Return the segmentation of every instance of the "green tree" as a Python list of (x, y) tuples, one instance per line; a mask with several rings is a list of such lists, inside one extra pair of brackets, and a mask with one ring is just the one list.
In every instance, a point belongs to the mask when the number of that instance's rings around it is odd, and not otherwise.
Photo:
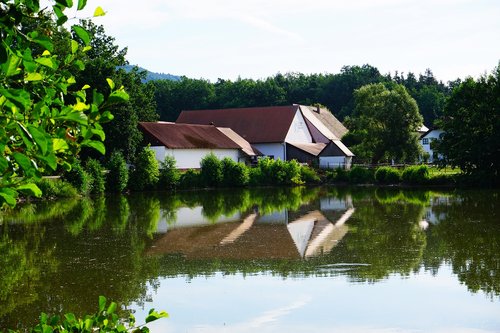
[(355, 91), (355, 107), (353, 116), (346, 121), (351, 132), (347, 138), (348, 144), (359, 159), (375, 164), (384, 159), (392, 159), (398, 161), (414, 161), (419, 157), (420, 147), (418, 143), (417, 130), (422, 124), (422, 117), (419, 112), (417, 104), (414, 99), (410, 96), (404, 86), (393, 83), (389, 89), (381, 83), (364, 86)]
[(131, 179), (130, 186), (135, 190), (150, 190), (155, 188), (159, 180), (159, 164), (155, 156), (155, 152), (148, 146), (141, 150), (138, 155), (136, 159), (135, 165), (131, 175)]
[[(82, 20), (82, 24), (92, 38), (91, 43), (92, 48), (81, 58), (85, 65), (85, 69), (77, 74), (78, 80), (89, 84), (103, 91), (109, 90), (105, 78), (109, 77), (118, 85), (124, 86), (130, 97), (127, 102), (113, 106), (111, 110), (114, 116), (113, 122), (104, 125), (103, 128), (106, 134), (106, 148), (109, 153), (116, 150), (122, 151), (127, 161), (133, 162), (136, 155), (141, 148), (142, 135), (138, 127), (138, 121), (155, 121), (159, 119), (156, 110), (156, 102), (154, 96), (154, 86), (143, 83), (147, 73), (135, 67), (130, 71), (121, 68), (128, 63), (126, 59), (127, 48), (120, 48), (116, 43), (115, 38), (107, 35), (103, 25), (97, 25), (87, 20)], [(92, 152), (86, 152), (92, 157), (97, 158)]]
[(214, 87), (208, 80), (199, 80), (182, 77), (180, 81), (160, 80), (152, 82), (155, 88), (155, 96), (157, 107), (157, 111), (161, 120), (168, 121), (175, 121), (182, 110), (211, 108), (214, 97)]
[[(38, 1), (24, 0), (3, 0), (0, 8), (0, 176), (0, 205), (7, 204), (14, 207), (19, 192), (40, 196), (41, 192), (33, 182), (44, 174), (51, 174), (59, 168), (69, 169), (83, 147), (89, 147), (104, 154), (105, 148), (103, 142), (105, 135), (101, 124), (112, 119), (111, 113), (106, 111), (112, 104), (125, 101), (129, 97), (122, 88), (115, 89), (115, 85), (112, 80), (106, 80), (110, 90), (107, 97), (84, 82), (77, 83), (74, 73), (84, 69), (84, 65), (78, 55), (89, 51), (91, 39), (87, 31), (77, 24), (71, 27), (75, 37), (58, 39), (65, 52), (58, 54), (54, 43), (53, 30), (44, 30), (47, 26), (32, 24), (39, 19), (45, 20), (46, 15), (41, 13)], [(58, 0), (52, 8), (56, 22), (50, 26), (60, 26), (69, 19), (64, 13), (65, 9), (73, 7), (72, 1)], [(80, 0), (75, 5), (79, 11), (84, 8), (86, 1)], [(103, 13), (101, 9), (96, 11), (96, 16)]]
[(222, 183), (223, 179), (223, 175), (222, 164), (215, 154), (211, 153), (208, 154), (201, 160), (200, 165), (201, 168), (200, 173), (201, 180), (205, 186), (215, 187), (218, 186)]
[(103, 174), (103, 169), (99, 161), (94, 159), (89, 159), (86, 163), (85, 168), (87, 172), (90, 176), (92, 180), (91, 182), (90, 191), (91, 194), (102, 195), (105, 190), (105, 178)]
[(164, 161), (160, 163), (160, 168), (159, 185), (160, 189), (167, 189), (172, 190), (176, 188), (179, 184), (180, 179), (181, 175), (179, 171), (176, 166), (176, 159), (172, 156), (169, 155), (165, 157)]
[(127, 186), (128, 182), (129, 174), (125, 159), (120, 151), (114, 151), (111, 156), (107, 164), (107, 167), (109, 171), (106, 177), (106, 189), (108, 192), (119, 193), (123, 192)]
[(439, 122), (439, 127), (445, 131), (442, 140), (435, 141), (435, 149), (445, 157), (444, 162), (459, 167), (467, 174), (483, 175), (498, 180), (500, 164), (500, 65), (490, 75), (484, 76), (476, 80), (469, 78), (454, 90), (445, 108), (443, 117)]

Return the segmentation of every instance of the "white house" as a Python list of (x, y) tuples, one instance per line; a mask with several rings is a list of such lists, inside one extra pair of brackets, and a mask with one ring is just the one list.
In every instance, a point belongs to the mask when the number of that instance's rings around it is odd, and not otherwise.
[[(337, 129), (341, 134), (345, 128), (330, 112), (331, 117), (327, 118), (324, 110), (322, 115), (319, 108), (305, 106), (295, 104), (285, 106), (200, 110), (182, 111), (178, 118), (176, 123), (200, 124), (220, 126), (232, 129), (264, 155), (277, 159), (288, 160), (295, 159), (301, 162), (309, 162), (314, 161), (324, 167), (350, 166), (353, 154), (340, 140), (333, 132)], [(330, 120), (328, 124), (323, 118)]]
[(444, 131), (439, 129), (430, 129), (420, 137), (420, 143), (424, 151), (424, 152), (429, 154), (429, 158), (428, 161), (429, 163), (433, 163), (440, 159), (442, 157), (433, 151), (431, 143), (436, 140), (441, 138), (444, 133)]
[(212, 125), (179, 124), (168, 122), (140, 122), (139, 127), (145, 135), (145, 141), (149, 144), (151, 149), (155, 152), (156, 158), (159, 162), (163, 162), (166, 156), (171, 156), (175, 158), (178, 169), (200, 168), (200, 161), (207, 155), (212, 153), (220, 159), (228, 157), (236, 162), (248, 162), (252, 159), (254, 159), (260, 154), (246, 141), (230, 129), (224, 128), (218, 128)]

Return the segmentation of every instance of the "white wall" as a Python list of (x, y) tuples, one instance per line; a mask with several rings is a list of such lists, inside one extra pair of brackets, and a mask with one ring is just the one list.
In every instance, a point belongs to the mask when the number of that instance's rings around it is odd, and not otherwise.
[(274, 159), (278, 159), (285, 160), (285, 145), (282, 143), (258, 143), (254, 144), (251, 144), (266, 156), (274, 156)]
[(319, 160), (320, 168), (327, 169), (327, 168), (331, 169), (339, 167), (343, 168), (350, 169), (352, 161), (352, 157), (348, 156), (344, 157), (345, 156), (325, 156), (321, 157), (320, 155)]
[(207, 154), (212, 153), (220, 159), (227, 157), (231, 158), (233, 161), (237, 162), (239, 161), (240, 153), (239, 149), (172, 149), (168, 149), (163, 146), (155, 146), (150, 148), (155, 151), (156, 158), (159, 163), (163, 162), (166, 155), (175, 157), (177, 168), (182, 169), (186, 169), (193, 168), (197, 169), (200, 168), (200, 162)]
[(434, 160), (433, 156), (434, 154), (433, 150), (431, 148), (431, 142), (439, 138), (442, 133), (444, 133), (444, 131), (440, 130), (432, 130), (423, 137), (420, 139), (420, 143), (424, 151), (430, 155), (428, 162), (432, 163)]
[(298, 110), (295, 115), (284, 142), (297, 143), (312, 143), (312, 138), (306, 124), (301, 112)]

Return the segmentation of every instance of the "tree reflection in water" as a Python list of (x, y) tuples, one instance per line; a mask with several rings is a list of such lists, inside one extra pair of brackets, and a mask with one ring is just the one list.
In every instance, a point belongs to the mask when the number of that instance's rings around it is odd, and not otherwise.
[(498, 191), (439, 192), (385, 188), (295, 188), (277, 188), (184, 192), (175, 194), (149, 193), (25, 204), (21, 209), (0, 215), (0, 327), (18, 327), (32, 324), (41, 311), (56, 313), (71, 311), (80, 314), (94, 311), (97, 297), (102, 294), (122, 304), (122, 312), (133, 302), (141, 303), (150, 298), (161, 277), (181, 275), (191, 277), (217, 273), (268, 274), (299, 277), (324, 275), (349, 277), (350, 281), (375, 283), (395, 274), (405, 277), (424, 268), (436, 273), (443, 265), (450, 264), (459, 280), (474, 292), (483, 291), (492, 297), (500, 296), (500, 208)]

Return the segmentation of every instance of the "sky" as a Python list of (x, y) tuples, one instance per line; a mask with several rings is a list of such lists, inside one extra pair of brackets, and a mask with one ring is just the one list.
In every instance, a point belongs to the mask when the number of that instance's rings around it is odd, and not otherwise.
[(101, 6), (107, 14), (103, 17), (94, 18), (94, 23), (104, 25), (107, 34), (114, 37), (119, 47), (128, 47), (127, 59), (130, 63), (152, 71), (215, 81), (219, 78), (234, 80), (238, 78), (264, 79), (279, 73), (298, 72), (306, 74), (317, 73), (337, 73), (345, 66), (369, 64), (378, 68), (381, 73), (423, 73), (429, 67), (437, 79), (445, 82), (469, 76), (475, 77), (491, 72), (500, 61), (500, 0), (249, 0), (88, 0), (85, 11), (77, 13), (79, 17), (90, 15), (97, 6)]

